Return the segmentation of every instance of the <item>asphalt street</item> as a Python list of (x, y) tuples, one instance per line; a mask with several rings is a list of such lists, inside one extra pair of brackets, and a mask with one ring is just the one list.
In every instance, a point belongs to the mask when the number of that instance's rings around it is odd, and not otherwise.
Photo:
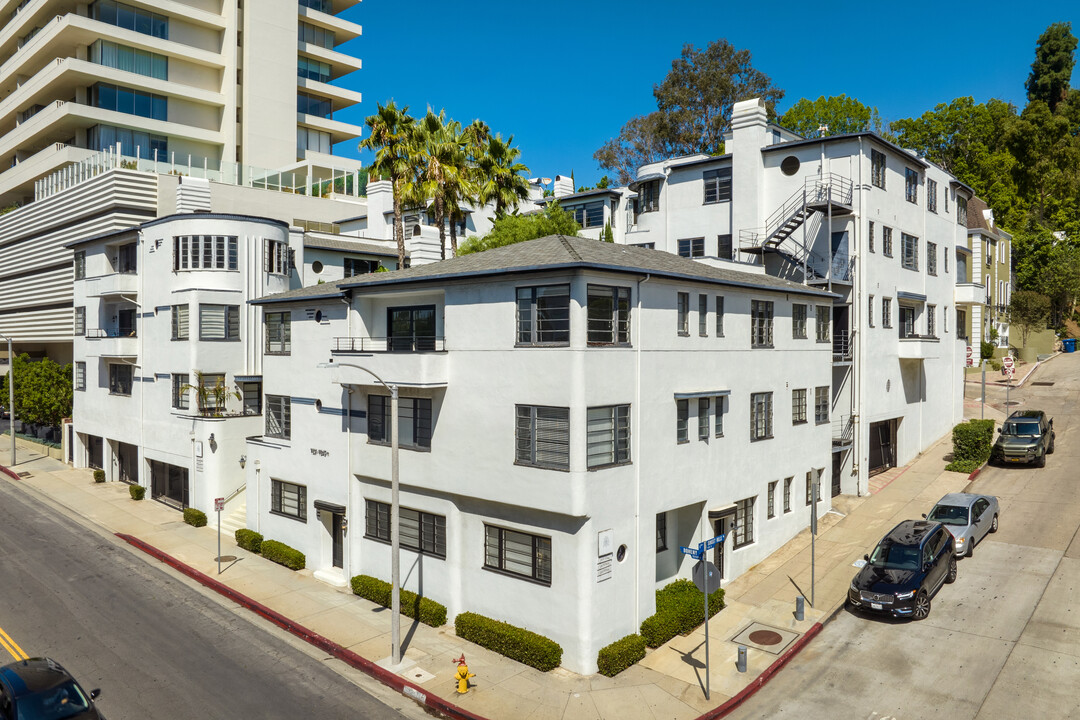
[[(930, 616), (923, 621), (881, 619), (844, 610), (792, 662), (729, 718), (857, 718), (861, 720), (909, 720), (947, 717), (951, 720), (1019, 718), (1072, 718), (1080, 702), (1080, 505), (1076, 469), (1080, 453), (1080, 354), (1062, 355), (1039, 370), (1034, 385), (1012, 391), (1013, 409), (1043, 409), (1053, 416), (1057, 437), (1055, 454), (1048, 456), (1046, 469), (988, 467), (979, 474), (970, 491), (998, 496), (1001, 506), (1000, 530), (977, 544), (973, 558), (960, 560), (957, 583), (943, 586), (934, 599)], [(988, 391), (988, 400), (1003, 408), (1004, 391)]]
[[(285, 718), (405, 718), (357, 686), (348, 675), (355, 673), (239, 609), (147, 562), (118, 541), (0, 481), (0, 627), (28, 656), (49, 656), (64, 664), (87, 689), (102, 688), (100, 708), (112, 720), (171, 720), (196, 717), (229, 720)], [(423, 714), (409, 700), (379, 695), (413, 718)], [(15, 660), (0, 647), (0, 665)]]

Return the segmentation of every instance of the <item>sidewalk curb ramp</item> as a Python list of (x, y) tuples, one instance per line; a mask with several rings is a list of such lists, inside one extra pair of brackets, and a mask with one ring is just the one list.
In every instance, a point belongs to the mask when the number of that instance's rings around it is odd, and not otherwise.
[(280, 613), (268, 607), (189, 566), (136, 537), (116, 532), (117, 537), (225, 597), (250, 610), (302, 640), (320, 649), (422, 705), (446, 717), (456, 720), (488, 720), (427, 692), (394, 673), (289, 619)]

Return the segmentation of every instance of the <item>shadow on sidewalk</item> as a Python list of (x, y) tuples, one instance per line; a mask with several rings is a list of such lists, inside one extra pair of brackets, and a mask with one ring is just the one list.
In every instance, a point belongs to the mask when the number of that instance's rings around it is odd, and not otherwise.
[(684, 653), (680, 651), (676, 650), (681, 656), (682, 661), (694, 669), (695, 674), (699, 687), (704, 694), (705, 692), (705, 683), (701, 672), (706, 668), (706, 664), (693, 657), (693, 654), (702, 648), (704, 644), (704, 641), (693, 648)]

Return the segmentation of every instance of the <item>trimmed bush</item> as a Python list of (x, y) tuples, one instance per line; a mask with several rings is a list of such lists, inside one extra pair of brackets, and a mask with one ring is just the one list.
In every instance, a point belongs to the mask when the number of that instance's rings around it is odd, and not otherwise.
[(206, 514), (199, 510), (194, 508), (185, 508), (183, 511), (184, 522), (195, 527), (202, 527), (207, 525), (207, 518)]
[[(420, 621), (432, 627), (439, 627), (447, 623), (447, 610), (445, 606), (429, 598), (421, 596), (412, 591), (400, 589), (400, 614)], [(358, 575), (351, 578), (351, 586), (354, 594), (387, 608), (392, 606), (392, 587), (390, 583), (367, 575)]]
[(539, 634), (471, 612), (457, 614), (455, 621), (455, 632), (457, 636), (512, 659), (545, 672), (560, 666), (563, 649), (557, 643)]
[(241, 528), (235, 531), (235, 539), (238, 546), (244, 549), (257, 554), (261, 553), (261, 547), (263, 540), (263, 536), (258, 532), (248, 529)]
[(639, 634), (631, 634), (602, 648), (598, 653), (597, 659), (598, 671), (605, 676), (612, 677), (644, 658), (646, 653), (646, 642)]
[(956, 425), (953, 430), (953, 450), (954, 460), (945, 468), (951, 471), (971, 473), (989, 459), (993, 445), (994, 420), (972, 420)]
[(304, 569), (306, 562), (305, 554), (281, 542), (270, 540), (264, 540), (261, 544), (261, 553), (263, 557), (276, 563), (280, 564), (293, 570), (299, 570)]
[(133, 500), (139, 501), (143, 500), (145, 496), (146, 488), (142, 486), (136, 485), (129, 485), (129, 491), (130, 495)]
[(104, 483), (106, 479), (105, 471), (102, 469), (95, 469), (93, 473), (93, 478), (96, 483)]
[(985, 360), (992, 359), (995, 353), (996, 347), (993, 342), (982, 341), (980, 345), (980, 353), (981, 359)]
[[(648, 647), (656, 648), (669, 640), (677, 634), (685, 635), (704, 622), (704, 600), (701, 593), (691, 580), (679, 579), (656, 591), (656, 613), (643, 621), (640, 630)], [(709, 596), (709, 616), (711, 617), (724, 607), (724, 590), (718, 589)]]

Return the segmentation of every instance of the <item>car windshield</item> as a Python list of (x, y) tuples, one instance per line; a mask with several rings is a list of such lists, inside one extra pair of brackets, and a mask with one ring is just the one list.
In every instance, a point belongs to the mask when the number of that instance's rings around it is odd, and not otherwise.
[(1038, 421), (1008, 421), (1003, 424), (1002, 434), (1008, 435), (1025, 436), (1036, 436), (1040, 434), (1040, 429)]
[(90, 707), (90, 702), (73, 681), (30, 695), (18, 699), (16, 720), (62, 720), (87, 711)]
[(949, 525), (958, 525), (962, 526), (968, 524), (968, 508), (963, 506), (937, 505), (928, 516), (928, 520), (940, 522)]
[(919, 552), (917, 546), (901, 545), (889, 542), (881, 542), (874, 550), (870, 557), (869, 563), (876, 567), (881, 567), (886, 569), (915, 570), (919, 568)]

